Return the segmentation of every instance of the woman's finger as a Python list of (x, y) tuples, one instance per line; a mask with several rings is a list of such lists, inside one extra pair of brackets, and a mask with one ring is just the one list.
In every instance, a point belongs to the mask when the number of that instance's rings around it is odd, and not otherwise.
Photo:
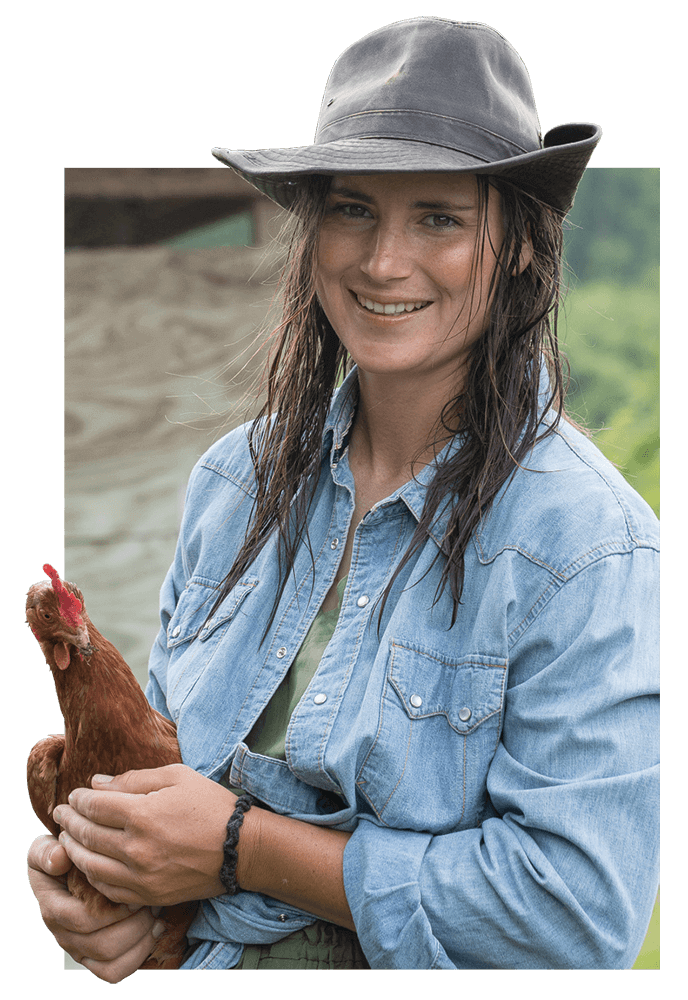
[(64, 876), (71, 868), (72, 863), (62, 845), (51, 835), (42, 835), (35, 839), (30, 846), (27, 856), (27, 861), (30, 869), (42, 872), (54, 877)]
[(116, 925), (87, 935), (71, 934), (63, 934), (60, 944), (74, 960), (83, 965), (97, 976), (109, 982), (117, 982), (136, 971), (154, 947), (155, 936), (163, 931), (164, 925), (153, 917), (149, 909), (145, 908)]
[[(56, 822), (62, 827), (62, 832), (90, 851), (123, 861), (126, 860), (125, 848), (126, 836), (123, 828), (96, 823), (68, 805), (61, 805), (55, 809), (53, 815)], [(65, 848), (68, 841), (64, 837), (60, 842)], [(74, 858), (71, 859), (80, 867)]]
[(139, 896), (136, 875), (127, 864), (114, 858), (91, 851), (69, 835), (66, 831), (61, 831), (60, 841), (73, 863), (86, 877), (91, 884), (114, 902), (142, 905), (148, 901)]

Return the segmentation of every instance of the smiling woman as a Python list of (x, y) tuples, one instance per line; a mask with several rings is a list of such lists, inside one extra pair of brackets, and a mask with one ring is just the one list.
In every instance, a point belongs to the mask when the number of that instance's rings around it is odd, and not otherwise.
[[(585, 122), (557, 126), (542, 138), (527, 71), (507, 41), (487, 25), (422, 16), (383, 27), (345, 50), (329, 76), (313, 146), (253, 151), (214, 149), (213, 154), (290, 211), (281, 323), (266, 378), (267, 401), (258, 419), (203, 459), (190, 493), (198, 508), (187, 528), (197, 554), (199, 522), (212, 543), (183, 573), (171, 569), (170, 593), (215, 579), (193, 611), (207, 636), (242, 602), (225, 641), (240, 652), (245, 686), (234, 689), (217, 747), (241, 741), (229, 754), (226, 782), (246, 789), (275, 812), (249, 811), (243, 849), (252, 857), (259, 829), (265, 875), (253, 882), (265, 895), (298, 906), (282, 916), (304, 921), (284, 939), (296, 948), (314, 914), (350, 932), (372, 969), (628, 969), (640, 946), (656, 889), (656, 611), (642, 596), (655, 591), (657, 524), (648, 508), (566, 415), (564, 379), (557, 338), (563, 219), (602, 130)], [(208, 638), (202, 651), (151, 664), (162, 693), (173, 689), (169, 710), (194, 714), (175, 686), (199, 675), (190, 695), (200, 712)], [(215, 522), (203, 498), (218, 495), (217, 475), (247, 486), (251, 513)], [(620, 831), (631, 800), (635, 827), (647, 835), (633, 861), (608, 818), (618, 809)], [(287, 816), (306, 817), (311, 865), (300, 861)], [(221, 958), (208, 941), (193, 955), (189, 968)], [(236, 968), (261, 968), (251, 945)], [(228, 494), (218, 519), (241, 502)], [(334, 830), (349, 836), (340, 846), (326, 837)], [(599, 869), (610, 892), (599, 903)], [(643, 899), (632, 915), (619, 900)], [(629, 729), (625, 705), (640, 706)], [(620, 496), (634, 526), (618, 516)], [(243, 708), (254, 699), (259, 717)]]

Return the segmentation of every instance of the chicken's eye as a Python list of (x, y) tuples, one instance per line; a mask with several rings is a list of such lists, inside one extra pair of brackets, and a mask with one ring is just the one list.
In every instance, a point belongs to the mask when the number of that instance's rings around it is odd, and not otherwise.
[(50, 621), (52, 618), (51, 614), (46, 612), (43, 612), (43, 617), (48, 621)]

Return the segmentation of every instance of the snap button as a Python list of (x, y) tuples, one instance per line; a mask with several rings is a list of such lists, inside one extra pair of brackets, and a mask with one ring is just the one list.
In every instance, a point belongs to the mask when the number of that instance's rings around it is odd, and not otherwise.
[(411, 695), (410, 702), (413, 707), (418, 708), (422, 705), (422, 698), (418, 695)]
[(337, 548), (339, 543), (339, 540), (340, 539), (336, 538), (332, 540), (331, 545), (331, 549), (333, 549), (333, 550)]
[(181, 630), (180, 626), (176, 626), (172, 633), (172, 637), (176, 637), (180, 634)]
[(367, 595), (363, 595), (357, 599), (357, 605), (360, 607), (364, 607), (368, 604), (370, 599)]
[(324, 703), (327, 699), (327, 695), (323, 693), (318, 693), (320, 694), (315, 695), (313, 700), (315, 704), (319, 705)]
[(286, 922), (288, 918), (286, 914), (282, 913), (280, 913), (278, 917), (279, 921), (284, 922)]
[(466, 722), (472, 717), (472, 713), (469, 707), (465, 707), (460, 710), (458, 714), (459, 718), (462, 722)]
[(278, 658), (282, 658), (286, 655), (287, 651), (287, 647), (281, 647), (277, 650), (276, 655)]

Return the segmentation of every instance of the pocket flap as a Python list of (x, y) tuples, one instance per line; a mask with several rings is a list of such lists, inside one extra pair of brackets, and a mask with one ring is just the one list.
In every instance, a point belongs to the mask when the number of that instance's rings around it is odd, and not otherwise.
[(404, 705), (409, 717), (418, 719), (434, 715), (444, 715), (452, 728), (459, 733), (468, 734), (490, 717), (501, 711), (506, 675), (506, 660), (476, 654), (458, 659), (447, 658), (423, 647), (392, 642), (389, 672), (390, 681)]

